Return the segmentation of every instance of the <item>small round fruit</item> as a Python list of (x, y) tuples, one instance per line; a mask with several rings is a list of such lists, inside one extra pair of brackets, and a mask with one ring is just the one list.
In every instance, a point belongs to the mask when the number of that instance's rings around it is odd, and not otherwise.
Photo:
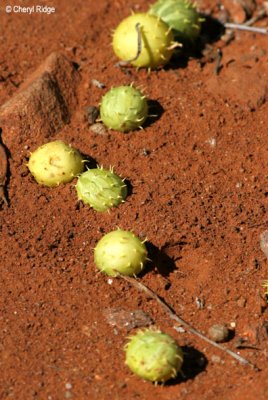
[[(114, 52), (120, 60), (129, 61), (133, 66), (150, 68), (152, 69), (165, 64), (169, 61), (173, 52), (172, 46), (173, 42), (173, 34), (167, 24), (155, 16), (144, 13), (137, 13), (126, 18), (119, 24), (114, 33), (112, 43)], [(136, 59), (138, 52), (138, 35), (137, 28), (141, 33), (141, 50), (139, 55)], [(139, 24), (138, 29), (137, 24)]]
[(147, 259), (147, 250), (144, 242), (131, 232), (119, 229), (109, 233), (102, 237), (95, 248), (94, 253), (94, 260), (97, 267), (103, 272), (110, 276), (116, 276), (119, 274), (130, 276), (139, 274), (142, 270)]
[(64, 183), (70, 182), (74, 177), (84, 171), (84, 165), (83, 158), (79, 151), (60, 140), (49, 142), (39, 147), (31, 154), (28, 165), (29, 170), (39, 184), (42, 184), (51, 187)]
[(132, 86), (121, 86), (110, 89), (102, 98), (100, 108), (100, 114), (102, 122), (110, 129), (126, 132), (139, 128), (146, 120), (148, 113), (148, 105), (145, 96), (137, 89)]
[(80, 175), (77, 182), (76, 187), (78, 198), (85, 203), (90, 205), (93, 209), (100, 212), (105, 211), (114, 206), (118, 206), (122, 202), (123, 202), (127, 195), (127, 188), (122, 179), (112, 171), (101, 168), (94, 169), (90, 169)]
[(181, 369), (183, 361), (183, 352), (174, 339), (170, 336), (164, 333), (150, 329), (140, 331), (135, 335), (131, 337), (125, 347), (126, 353), (126, 363), (133, 373), (146, 380), (154, 382), (165, 382), (171, 378), (175, 378), (177, 374)]
[(199, 14), (194, 4), (187, 0), (158, 0), (150, 7), (149, 14), (154, 15), (159, 17), (169, 26), (173, 29), (175, 39), (183, 43), (192, 42), (198, 37), (201, 29), (201, 25), (202, 19)]

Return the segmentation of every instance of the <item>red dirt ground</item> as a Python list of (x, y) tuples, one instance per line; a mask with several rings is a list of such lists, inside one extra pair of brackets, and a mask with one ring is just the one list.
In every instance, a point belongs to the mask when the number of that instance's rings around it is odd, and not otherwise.
[[(259, 245), (259, 236), (267, 228), (268, 184), (268, 104), (267, 100), (268, 74), (267, 36), (237, 31), (234, 40), (227, 45), (219, 39), (212, 44), (212, 50), (222, 47), (223, 55), (219, 76), (214, 73), (215, 63), (196, 58), (190, 58), (149, 74), (145, 70), (119, 69), (112, 51), (110, 32), (131, 10), (146, 11), (150, 1), (67, 0), (39, 2), (57, 8), (53, 15), (6, 14), (4, 9), (7, 2), (1, 2), (0, 25), (0, 105), (15, 95), (22, 83), (52, 51), (59, 51), (78, 64), (82, 79), (79, 89), (79, 103), (77, 114), (54, 138), (63, 139), (104, 167), (114, 166), (116, 172), (130, 181), (132, 190), (125, 203), (107, 213), (98, 213), (77, 202), (74, 183), (51, 189), (37, 185), (26, 166), (30, 152), (42, 143), (36, 141), (34, 131), (19, 148), (5, 143), (10, 153), (9, 161), (10, 175), (7, 188), (10, 205), (1, 209), (1, 226), (0, 399), (94, 399), (199, 400), (204, 399), (247, 400), (268, 398), (268, 314), (262, 281), (268, 279), (267, 260)], [(142, 238), (147, 237), (151, 262), (140, 279), (176, 310), (177, 314), (205, 334), (213, 323), (224, 323), (235, 328), (232, 338), (225, 345), (258, 366), (260, 372), (240, 364), (228, 355), (189, 333), (179, 333), (173, 328), (174, 323), (157, 303), (128, 283), (119, 279), (108, 280), (107, 276), (97, 272), (93, 262), (93, 249), (100, 237), (118, 226), (133, 231)], [(173, 336), (185, 351), (184, 375), (163, 386), (155, 386), (134, 376), (125, 365), (123, 347), (129, 332), (122, 326), (111, 326), (105, 315), (111, 307), (125, 311), (142, 310), (150, 315), (157, 327)], [(101, 97), (110, 86), (132, 83), (143, 88), (148, 98), (158, 102), (163, 109), (162, 115), (142, 130), (126, 134), (111, 132), (105, 135), (93, 134), (79, 115), (85, 106), (98, 105)], [(213, 11), (214, 1), (198, 1), (199, 9), (205, 12)], [(106, 84), (105, 90), (92, 85), (92, 78)], [(236, 349), (239, 338), (245, 341), (247, 347)], [(197, 298), (204, 304), (202, 309), (197, 308)], [(267, 18), (259, 22), (259, 26), (267, 25)], [(32, 5), (32, 1), (24, 1), (23, 5)]]

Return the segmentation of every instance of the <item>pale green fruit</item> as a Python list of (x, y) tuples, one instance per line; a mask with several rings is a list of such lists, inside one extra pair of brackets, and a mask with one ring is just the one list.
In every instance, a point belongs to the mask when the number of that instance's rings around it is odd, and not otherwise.
[(31, 154), (28, 165), (29, 170), (39, 184), (42, 184), (51, 187), (56, 186), (60, 184), (69, 182), (84, 170), (84, 165), (83, 158), (79, 151), (60, 140), (49, 142), (39, 147)]
[(175, 378), (177, 374), (181, 369), (183, 361), (183, 352), (174, 339), (170, 336), (162, 332), (150, 329), (145, 329), (147, 330), (140, 331), (135, 335), (131, 337), (125, 347), (126, 353), (126, 363), (133, 373), (146, 380), (154, 382), (165, 382), (171, 378)]
[[(170, 60), (173, 52), (172, 46), (173, 42), (173, 34), (167, 24), (155, 16), (144, 13), (137, 13), (125, 18), (118, 26), (114, 32), (112, 45), (115, 53), (120, 60), (129, 61), (133, 66), (140, 67), (144, 67), (152, 69), (165, 64)], [(133, 60), (136, 56), (138, 51), (138, 36), (136, 24), (140, 24), (139, 29), (141, 33), (141, 51), (137, 59)]]
[(132, 232), (119, 229), (106, 234), (97, 244), (94, 251), (94, 260), (97, 267), (103, 272), (111, 276), (116, 276), (119, 274), (130, 276), (137, 275), (142, 271), (147, 258), (147, 252), (145, 244), (136, 236)]
[(100, 116), (103, 123), (110, 129), (126, 132), (137, 129), (143, 124), (147, 117), (148, 113), (148, 105), (145, 96), (137, 89), (132, 86), (120, 86), (110, 89), (102, 98), (100, 108)]
[(127, 195), (127, 188), (122, 179), (112, 171), (101, 168), (94, 169), (90, 169), (79, 176), (76, 186), (78, 197), (80, 199), (85, 203), (90, 205), (94, 210), (99, 211), (105, 211), (114, 206), (118, 206), (122, 202), (123, 202)]
[(165, 23), (172, 28), (174, 35), (175, 39), (183, 43), (192, 42), (198, 37), (201, 29), (201, 25), (202, 19), (196, 9), (194, 4), (187, 0), (159, 0), (152, 4), (149, 10), (149, 14), (157, 16), (161, 18)]

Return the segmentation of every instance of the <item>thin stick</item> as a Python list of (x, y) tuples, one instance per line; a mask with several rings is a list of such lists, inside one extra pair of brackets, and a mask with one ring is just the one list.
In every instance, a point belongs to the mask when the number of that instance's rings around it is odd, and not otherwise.
[(125, 61), (121, 61), (116, 64), (118, 66), (123, 67), (121, 66), (126, 66), (130, 63), (136, 60), (137, 60), (141, 53), (142, 49), (142, 39), (140, 27), (140, 22), (136, 23), (135, 28), (137, 32), (137, 52), (134, 58)]
[(245, 25), (250, 26), (254, 24), (256, 22), (265, 17), (266, 17), (267, 13), (265, 8), (263, 9), (262, 9), (254, 16), (245, 22)]
[[(195, 335), (217, 348), (227, 353), (232, 357), (239, 361), (241, 364), (250, 366), (256, 370), (260, 369), (252, 363), (231, 350), (226, 348), (220, 344), (213, 341), (194, 328), (187, 322), (175, 314), (171, 307), (166, 303), (151, 289), (146, 286), (138, 280), (131, 277), (120, 275), (121, 278), (130, 283), (135, 287), (141, 291), (145, 292), (148, 296), (156, 300), (161, 306), (169, 315), (169, 317), (185, 327), (186, 327), (189, 332)], [(176, 326), (173, 328), (177, 330)]]
[(255, 33), (259, 33), (263, 34), (268, 35), (268, 29), (266, 28), (257, 27), (253, 26), (248, 26), (244, 24), (229, 23), (225, 23), (224, 26), (225, 28), (230, 29), (235, 29), (240, 30), (247, 31)]

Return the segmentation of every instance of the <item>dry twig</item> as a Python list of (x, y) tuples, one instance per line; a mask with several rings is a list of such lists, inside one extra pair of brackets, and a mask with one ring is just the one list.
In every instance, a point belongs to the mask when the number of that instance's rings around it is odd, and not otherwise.
[(249, 26), (245, 24), (229, 23), (225, 23), (224, 26), (227, 29), (235, 29), (244, 31), (248, 31), (254, 33), (258, 33), (268, 35), (268, 29), (266, 28), (251, 26)]
[(121, 61), (116, 64), (116, 66), (125, 67), (125, 66), (129, 66), (130, 63), (136, 60), (137, 60), (141, 53), (142, 49), (142, 36), (140, 28), (140, 22), (136, 23), (135, 28), (137, 32), (137, 52), (135, 56), (131, 59), (125, 61)]
[(254, 24), (256, 22), (267, 16), (267, 12), (265, 8), (264, 8), (260, 10), (256, 15), (249, 19), (245, 22), (245, 25), (250, 26)]

